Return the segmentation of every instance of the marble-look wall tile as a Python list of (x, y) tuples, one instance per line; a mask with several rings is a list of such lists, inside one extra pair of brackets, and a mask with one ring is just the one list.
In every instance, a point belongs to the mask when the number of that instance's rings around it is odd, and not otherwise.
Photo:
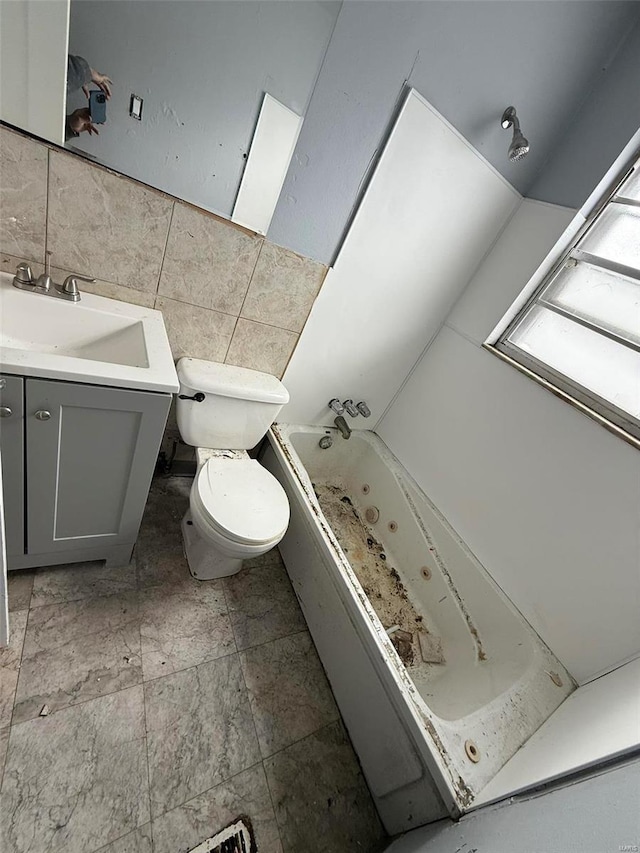
[(262, 754), (265, 758), (301, 739), (338, 718), (339, 713), (323, 669), (309, 633), (305, 631), (242, 652), (240, 656)]
[(173, 216), (160, 280), (159, 293), (181, 301), (238, 316), (258, 257), (263, 238), (226, 223), (212, 215), (183, 204), (176, 204)]
[(71, 155), (52, 151), (50, 155), (47, 233), (47, 249), (53, 252), (52, 261), (56, 266), (103, 280), (152, 292), (156, 291), (167, 237), (173, 201), (126, 178), (117, 176)]
[(154, 818), (228, 779), (260, 761), (260, 754), (243, 677), (237, 653), (145, 683), (145, 702), (147, 719), (151, 806)]
[(321, 264), (296, 254), (291, 251), (266, 241), (262, 248), (241, 313), (242, 317), (297, 332), (301, 332), (326, 274), (327, 268)]
[[(155, 294), (149, 292), (96, 279), (96, 282), (80, 282), (80, 292), (86, 292), (153, 309), (155, 301)], [(26, 260), (30, 265), (34, 276), (39, 275), (45, 268), (43, 263), (31, 261), (27, 258), (21, 258), (5, 253), (0, 253), (0, 270), (14, 274), (18, 264)], [(55, 282), (62, 283), (67, 276), (77, 271), (63, 269), (51, 266), (51, 275)]]
[(278, 829), (263, 767), (258, 764), (163, 815), (154, 821), (154, 853), (185, 853), (221, 829), (237, 820), (240, 815), (250, 816), (258, 853), (277, 853), (281, 850)]
[(47, 183), (47, 172), (48, 150), (46, 146), (0, 127), (0, 251), (35, 261), (44, 261), (46, 227)]
[(296, 333), (286, 330), (240, 318), (237, 323), (226, 359), (226, 363), (269, 373), (281, 378), (296, 345), (298, 338)]
[(344, 853), (348, 851), (378, 851), (383, 849), (383, 842), (386, 837), (351, 745), (341, 722), (337, 721), (267, 759), (264, 763), (285, 853), (297, 853), (301, 851), (318, 851), (322, 853)]
[(223, 362), (232, 337), (236, 319), (229, 315), (191, 305), (164, 297), (157, 297), (156, 308), (162, 311), (174, 359), (186, 356), (213, 361)]
[(92, 853), (149, 822), (149, 803), (145, 740), (144, 709), (142, 687), (134, 687), (12, 727), (0, 805), (0, 849), (12, 853), (29, 853), (36, 850), (51, 853)]
[(27, 610), (12, 612), (10, 620), (10, 630), (9, 645), (0, 649), (0, 730), (8, 727), (12, 720), (14, 699), (19, 673), (28, 612)]

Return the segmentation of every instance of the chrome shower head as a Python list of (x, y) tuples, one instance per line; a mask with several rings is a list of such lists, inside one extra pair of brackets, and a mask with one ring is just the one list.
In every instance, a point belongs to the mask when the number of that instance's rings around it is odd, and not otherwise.
[(528, 153), (530, 149), (529, 143), (522, 133), (520, 128), (520, 124), (514, 107), (510, 105), (504, 112), (501, 121), (502, 128), (507, 129), (513, 125), (513, 138), (508, 150), (508, 157), (510, 161), (516, 162), (524, 158)]

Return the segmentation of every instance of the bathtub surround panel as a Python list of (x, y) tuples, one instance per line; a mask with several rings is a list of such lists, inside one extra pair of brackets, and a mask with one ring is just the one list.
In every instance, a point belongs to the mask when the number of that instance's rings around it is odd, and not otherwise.
[(43, 261), (46, 241), (47, 169), (48, 150), (46, 146), (14, 133), (2, 130), (0, 137), (0, 222), (1, 248), (8, 253), (35, 261)]
[(393, 398), (400, 384), (436, 332), (487, 251), (519, 203), (520, 195), (414, 90), (410, 91), (337, 259), (315, 303), (284, 379), (292, 400), (283, 410), (282, 421), (331, 425), (335, 416), (326, 405), (331, 398), (365, 400), (372, 411), (372, 418), (347, 419), (353, 429), (372, 429)]
[(572, 407), (480, 347), (568, 223), (568, 210), (526, 200), (474, 277), (429, 350), (424, 354), (378, 429), (380, 435), (443, 512), (523, 615), (581, 685), (637, 656), (640, 648), (637, 608), (640, 591), (637, 509), (640, 504), (640, 457), (636, 450)]
[(94, 276), (97, 282), (81, 284), (81, 290), (162, 311), (175, 359), (185, 355), (215, 361), (232, 363), (282, 376), (327, 271), (324, 266), (275, 245), (252, 232), (73, 155), (0, 127), (0, 266), (11, 273), (21, 261), (29, 262), (35, 275), (42, 273), (45, 250), (51, 251), (52, 275), (57, 282), (74, 273)]

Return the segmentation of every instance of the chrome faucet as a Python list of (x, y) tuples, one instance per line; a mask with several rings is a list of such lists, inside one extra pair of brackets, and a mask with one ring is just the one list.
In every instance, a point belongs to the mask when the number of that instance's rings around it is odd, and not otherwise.
[(345, 419), (342, 415), (336, 417), (334, 421), (335, 425), (341, 434), (344, 439), (349, 439), (352, 431)]
[(50, 258), (51, 252), (47, 252), (45, 264), (45, 270), (36, 280), (28, 263), (20, 263), (17, 267), (13, 282), (13, 286), (20, 289), (56, 297), (75, 302), (79, 301), (81, 297), (77, 281), (95, 282), (95, 279), (75, 274), (67, 276), (62, 284), (53, 283), (50, 273)]
[(329, 401), (328, 405), (330, 409), (338, 415), (343, 415), (345, 409), (343, 405), (338, 398), (334, 398)]

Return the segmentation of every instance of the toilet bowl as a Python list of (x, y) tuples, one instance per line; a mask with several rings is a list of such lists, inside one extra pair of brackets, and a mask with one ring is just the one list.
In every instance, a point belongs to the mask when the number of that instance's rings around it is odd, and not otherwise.
[(197, 448), (197, 472), (190, 493), (190, 506), (182, 522), (184, 549), (191, 573), (196, 579), (205, 580), (232, 575), (239, 571), (244, 560), (262, 555), (279, 543), (286, 532), (289, 521), (289, 506), (287, 496), (279, 482), (246, 452), (258, 444), (289, 397), (286, 389), (276, 377), (257, 371), (190, 358), (181, 358), (176, 365), (181, 388), (177, 400), (177, 422), (183, 441)]
[(242, 451), (229, 452), (197, 448), (198, 469), (190, 493), (190, 506), (182, 522), (184, 548), (191, 574), (197, 579), (205, 580), (228, 576), (239, 572), (244, 560), (260, 556), (278, 544), (286, 532), (290, 514), (287, 496), (279, 482), (255, 460)]

